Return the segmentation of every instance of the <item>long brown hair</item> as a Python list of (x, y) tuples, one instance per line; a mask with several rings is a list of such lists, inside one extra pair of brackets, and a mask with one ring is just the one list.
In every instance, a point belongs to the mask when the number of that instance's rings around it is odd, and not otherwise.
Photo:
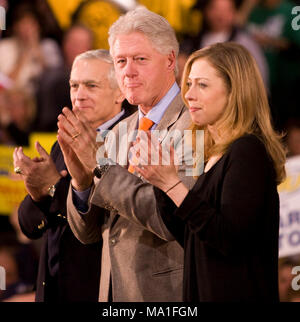
[(220, 142), (215, 143), (206, 127), (201, 128), (193, 123), (192, 129), (193, 131), (201, 129), (205, 131), (205, 160), (207, 160), (213, 155), (224, 154), (231, 143), (240, 137), (246, 134), (254, 134), (263, 142), (269, 155), (273, 161), (278, 183), (282, 182), (285, 177), (285, 150), (281, 142), (282, 135), (277, 134), (274, 130), (271, 123), (270, 109), (264, 84), (256, 63), (254, 59), (248, 51), (242, 46), (235, 43), (228, 42), (226, 43), (218, 43), (194, 52), (189, 58), (185, 66), (182, 79), (182, 98), (188, 107), (185, 95), (188, 89), (187, 84), (187, 80), (189, 76), (192, 64), (199, 59), (206, 59), (216, 70), (222, 78), (228, 88), (228, 102), (223, 114), (216, 124), (220, 137)]

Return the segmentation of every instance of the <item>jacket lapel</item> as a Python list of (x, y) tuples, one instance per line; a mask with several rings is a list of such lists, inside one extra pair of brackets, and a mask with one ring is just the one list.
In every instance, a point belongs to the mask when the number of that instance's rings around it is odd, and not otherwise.
[(168, 133), (168, 129), (177, 121), (181, 114), (184, 108), (186, 108), (181, 98), (181, 94), (179, 93), (173, 100), (164, 114), (160, 122), (156, 128), (157, 129), (154, 129), (159, 131), (159, 141), (161, 142), (164, 140)]

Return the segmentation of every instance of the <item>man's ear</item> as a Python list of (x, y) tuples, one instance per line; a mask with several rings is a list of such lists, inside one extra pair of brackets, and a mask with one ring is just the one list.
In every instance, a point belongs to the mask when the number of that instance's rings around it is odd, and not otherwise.
[(174, 51), (172, 51), (172, 52), (168, 54), (168, 58), (167, 62), (168, 62), (167, 68), (170, 70), (175, 70), (176, 64), (176, 59)]
[(115, 99), (115, 104), (120, 104), (125, 100), (125, 96), (124, 95), (121, 91), (122, 90), (118, 89), (116, 90)]

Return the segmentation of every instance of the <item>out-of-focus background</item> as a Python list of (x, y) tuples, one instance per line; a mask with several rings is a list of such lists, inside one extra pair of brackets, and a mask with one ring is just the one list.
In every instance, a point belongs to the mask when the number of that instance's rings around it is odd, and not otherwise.
[(300, 68), (300, 0), (124, 0), (0, 0), (0, 261), (0, 265), (6, 269), (6, 290), (1, 290), (2, 285), (0, 280), (0, 301), (33, 301), (32, 292), (36, 277), (40, 245), (40, 241), (30, 241), (21, 232), (18, 224), (17, 213), (18, 206), (26, 194), (24, 186), (13, 172), (12, 152), (16, 146), (23, 146), (26, 155), (35, 156), (33, 144), (37, 140), (49, 150), (56, 139), (57, 117), (64, 105), (71, 107), (68, 82), (71, 65), (75, 56), (89, 49), (104, 48), (108, 49), (107, 32), (111, 24), (122, 14), (140, 4), (165, 17), (175, 29), (180, 45), (178, 83), (187, 57), (194, 51), (216, 42), (235, 41), (247, 47), (255, 58), (262, 75), (269, 97), (274, 126), (283, 133), (289, 156), (287, 164), (288, 178), (279, 188), (281, 207), (279, 266), (279, 285), (281, 301), (300, 301), (299, 281), (300, 269)]

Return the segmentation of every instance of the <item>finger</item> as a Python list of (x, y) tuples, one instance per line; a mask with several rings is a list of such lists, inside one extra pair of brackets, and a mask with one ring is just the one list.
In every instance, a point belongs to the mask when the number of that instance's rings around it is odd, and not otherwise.
[(162, 153), (163, 155), (162, 146), (159, 142), (158, 148), (159, 152), (159, 165), (163, 165), (163, 161), (161, 160), (163, 160), (163, 156)]
[(63, 111), (63, 113), (66, 118), (73, 128), (74, 128), (75, 132), (73, 135), (83, 132), (84, 128), (84, 123), (79, 120), (74, 112), (67, 108), (64, 108)]
[(175, 156), (174, 143), (174, 139), (172, 138), (170, 142), (170, 164), (173, 165), (174, 165), (175, 161)]
[(90, 124), (88, 120), (81, 111), (80, 111), (76, 109), (73, 111), (75, 115), (79, 121), (81, 125), (83, 130), (87, 132), (89, 136), (93, 139), (95, 139), (96, 133), (94, 128), (90, 126)]
[(19, 166), (25, 167), (23, 166), (27, 167), (30, 167), (32, 163), (32, 160), (23, 153), (23, 148), (21, 147), (17, 149), (17, 154), (19, 161), (18, 160)]
[(65, 140), (64, 140), (61, 132), (58, 132), (57, 139), (57, 140), (59, 144), (65, 160), (67, 160), (67, 154), (69, 148), (70, 150), (70, 148)]
[(142, 167), (144, 168), (137, 166), (133, 165), (135, 172), (139, 173), (140, 174), (146, 179), (148, 179), (148, 177), (146, 167)]
[(170, 154), (171, 164), (177, 166), (180, 164), (180, 160), (176, 151), (175, 147), (175, 143), (173, 139), (171, 140), (170, 149)]
[(57, 124), (59, 130), (61, 129), (65, 131), (67, 135), (71, 138), (80, 132), (69, 122), (69, 121), (63, 114), (59, 115), (58, 120), (59, 120)]
[(49, 155), (46, 150), (42, 147), (38, 141), (35, 142), (35, 147), (37, 151), (41, 157), (47, 160), (49, 157)]
[(35, 157), (31, 160), (35, 162), (40, 162), (45, 161), (45, 159), (41, 157)]
[(58, 129), (58, 133), (57, 138), (60, 145), (62, 144), (66, 150), (67, 147), (72, 145), (74, 141), (67, 132), (62, 129)]
[(17, 146), (14, 150), (13, 155), (13, 159), (14, 167), (17, 167), (18, 165), (19, 158), (17, 154), (18, 147)]

